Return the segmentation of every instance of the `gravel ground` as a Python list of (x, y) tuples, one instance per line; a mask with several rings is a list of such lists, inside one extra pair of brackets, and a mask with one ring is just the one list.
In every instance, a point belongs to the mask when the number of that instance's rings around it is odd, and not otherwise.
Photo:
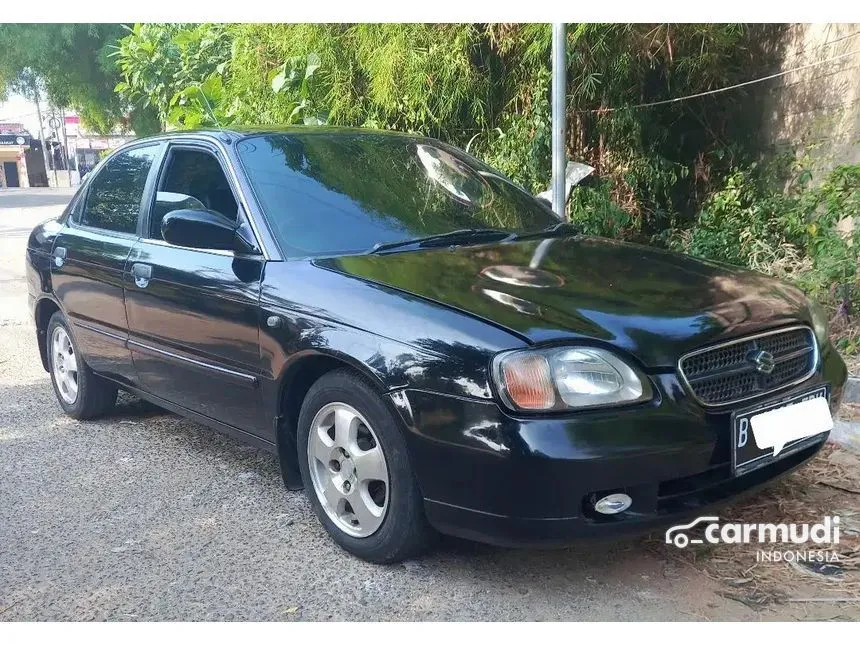
[(766, 619), (795, 617), (790, 606), (759, 613), (719, 595), (717, 585), (694, 569), (656, 555), (639, 540), (611, 544), (591, 543), (564, 550), (542, 551), (506, 550), (446, 538), (432, 554), (403, 565), (375, 567), (341, 552), (327, 537), (302, 494), (284, 490), (274, 457), (126, 396), (111, 418), (81, 424), (62, 414), (38, 358), (33, 329), (27, 318), (23, 263), (26, 235), (34, 223), (59, 211), (70, 193), (39, 189), (0, 192), (0, 620), (613, 620)]

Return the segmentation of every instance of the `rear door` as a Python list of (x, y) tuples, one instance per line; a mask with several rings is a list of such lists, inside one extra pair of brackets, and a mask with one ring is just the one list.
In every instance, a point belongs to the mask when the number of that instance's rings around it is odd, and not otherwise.
[(91, 179), (70, 215), (67, 224), (58, 235), (53, 248), (52, 281), (54, 291), (72, 327), (72, 332), (88, 365), (95, 371), (127, 383), (134, 383), (135, 373), (126, 341), (129, 334), (123, 297), (123, 272), (127, 258), (138, 237), (138, 229), (144, 197), (151, 189), (155, 174), (151, 172), (164, 148), (162, 143), (148, 143), (125, 150), (112, 156)]
[(243, 220), (234, 188), (225, 171), (227, 163), (213, 146), (203, 143), (171, 143), (161, 168), (145, 230), (129, 256), (125, 276), (126, 304), (130, 333), (129, 345), (143, 387), (156, 396), (255, 435), (272, 440), (272, 414), (265, 415), (260, 392), (259, 303), (261, 281), (265, 263), (263, 255), (244, 255), (220, 250), (177, 247), (163, 240), (159, 226), (166, 212), (181, 208), (207, 208), (234, 220)]

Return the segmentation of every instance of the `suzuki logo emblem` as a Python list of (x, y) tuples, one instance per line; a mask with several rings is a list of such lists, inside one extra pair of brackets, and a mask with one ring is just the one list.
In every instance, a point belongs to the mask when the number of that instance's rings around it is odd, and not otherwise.
[(762, 350), (752, 352), (747, 359), (755, 366), (756, 370), (764, 374), (771, 374), (775, 367), (775, 361), (773, 355), (769, 352)]

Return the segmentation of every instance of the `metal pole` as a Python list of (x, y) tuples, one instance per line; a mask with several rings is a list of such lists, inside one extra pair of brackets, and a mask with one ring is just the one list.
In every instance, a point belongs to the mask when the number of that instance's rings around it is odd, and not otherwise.
[(66, 129), (64, 108), (61, 108), (61, 112), (60, 119), (61, 117), (64, 152), (66, 166), (69, 185), (70, 189), (72, 186), (72, 174), (69, 156), (69, 147)]
[(41, 144), (43, 156), (43, 161), (45, 172), (46, 181), (50, 186), (49, 178), (47, 154), (46, 145), (43, 132), (43, 127), (42, 114), (40, 106), (40, 99), (37, 82), (34, 75), (32, 78), (32, 86), (33, 96), (35, 101), (38, 121), (39, 125), (39, 139)]
[(552, 40), (552, 178), (551, 182), (552, 192), (552, 208), (563, 219), (567, 219), (565, 203), (565, 181), (566, 159), (565, 143), (566, 95), (566, 23), (553, 23)]
[[(56, 129), (51, 126), (52, 120), (56, 118), (55, 112), (55, 108), (49, 104), (49, 126), (51, 130), (53, 138), (59, 143), (59, 138)], [(53, 153), (53, 147), (52, 145), (51, 160), (51, 165), (53, 170), (54, 182), (55, 187), (59, 187), (58, 180), (56, 159)]]

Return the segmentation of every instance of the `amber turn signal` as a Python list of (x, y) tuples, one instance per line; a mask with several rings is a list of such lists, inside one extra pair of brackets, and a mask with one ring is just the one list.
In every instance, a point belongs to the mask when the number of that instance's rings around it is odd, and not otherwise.
[(552, 409), (555, 404), (555, 391), (552, 381), (549, 364), (544, 356), (532, 354), (520, 354), (511, 357), (503, 362), (501, 366), (501, 371), (507, 396), (519, 409), (530, 410), (545, 410)]

